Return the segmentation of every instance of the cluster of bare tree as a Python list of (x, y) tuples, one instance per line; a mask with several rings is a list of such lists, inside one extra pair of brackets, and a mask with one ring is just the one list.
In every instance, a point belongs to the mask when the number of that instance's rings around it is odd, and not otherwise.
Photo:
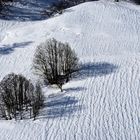
[(95, 1), (93, 0), (60, 0), (56, 2), (54, 2), (49, 6), (45, 12), (45, 14), (49, 17), (53, 16), (58, 13), (58, 14), (62, 14), (65, 9), (79, 4), (84, 2), (91, 1)]
[(74, 50), (71, 49), (68, 43), (62, 43), (54, 39), (50, 39), (38, 46), (37, 48), (33, 62), (34, 65), (33, 65), (36, 72), (38, 74), (45, 80), (43, 81), (47, 81), (48, 84), (56, 84), (61, 90), (62, 92), (62, 85), (67, 82), (69, 81), (72, 76), (72, 74), (78, 70), (79, 68), (78, 59), (76, 54)]
[(62, 14), (64, 10), (64, 9), (68, 8), (69, 3), (68, 3), (64, 1), (60, 1), (58, 2), (54, 2), (50, 5), (49, 6), (44, 12), (44, 14), (45, 14), (49, 17), (53, 16), (58, 13), (58, 14)]
[[(0, 83), (0, 118), (4, 118), (8, 120), (15, 118), (15, 120), (20, 119), (24, 119), (25, 115), (35, 119), (39, 112), (39, 109), (43, 106), (44, 96), (41, 89), (40, 84), (38, 83), (34, 86), (31, 82), (31, 81), (26, 79), (23, 75), (11, 73), (4, 77), (2, 81)], [(76, 53), (70, 47), (68, 43), (62, 43), (54, 39), (50, 39), (38, 46), (36, 50), (33, 62), (33, 66), (36, 73), (37, 74), (39, 74), (44, 81), (51, 85), (56, 84), (61, 90), (62, 92), (62, 85), (67, 82), (72, 78), (72, 74), (77, 71), (78, 71), (79, 67), (78, 60)]]
[(5, 6), (7, 2), (13, 2), (15, 0), (0, 0), (0, 13)]
[(132, 0), (133, 2), (139, 5), (140, 5), (140, 0)]
[(30, 118), (35, 118), (39, 112), (40, 107), (43, 105), (44, 96), (43, 96), (41, 88), (39, 84), (37, 83), (35, 87), (34, 86), (31, 82), (31, 81), (26, 79), (25, 77), (21, 75), (17, 75), (13, 73), (11, 74), (9, 74), (3, 78), (3, 79), (0, 83), (0, 117), (8, 120), (13, 118), (18, 119), (18, 118), (23, 119), (23, 116), (24, 114), (30, 116)]

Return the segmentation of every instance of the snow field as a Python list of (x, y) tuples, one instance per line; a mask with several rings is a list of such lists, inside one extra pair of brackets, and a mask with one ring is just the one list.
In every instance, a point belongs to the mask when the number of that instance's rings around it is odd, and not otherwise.
[(17, 122), (13, 121), (0, 121), (0, 139), (3, 140), (140, 140), (140, 109), (140, 35), (140, 15), (139, 8), (130, 4), (124, 5), (124, 3), (116, 4), (110, 2), (100, 1), (98, 2), (88, 2), (66, 10), (64, 14), (55, 17), (48, 20), (31, 22), (0, 21), (0, 45), (0, 79), (10, 72), (21, 73), (29, 78), (36, 79), (32, 72), (32, 62), (33, 56), (36, 46), (47, 39), (53, 37), (64, 42), (69, 42), (71, 46), (76, 52), (81, 61), (84, 65), (80, 72), (79, 76), (75, 78), (70, 82), (64, 86), (64, 91), (62, 94), (58, 89), (44, 88), (46, 99), (45, 106), (40, 115), (36, 121), (26, 120)]

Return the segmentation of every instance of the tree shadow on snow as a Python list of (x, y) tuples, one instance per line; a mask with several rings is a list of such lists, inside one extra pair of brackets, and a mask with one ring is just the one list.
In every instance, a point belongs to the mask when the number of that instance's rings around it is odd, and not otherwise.
[(53, 99), (62, 97), (66, 95), (68, 94), (66, 93), (70, 93), (75, 92), (75, 93), (86, 90), (86, 89), (87, 88), (83, 87), (78, 86), (80, 87), (75, 87), (65, 88), (64, 87), (63, 92), (59, 92), (56, 94), (51, 94), (47, 97), (50, 99), (53, 98)]
[[(64, 89), (65, 92), (60, 94), (53, 94), (48, 96), (47, 102), (45, 105), (44, 109), (42, 109), (41, 114), (40, 112), (39, 118), (51, 118), (68, 117), (73, 116), (75, 112), (79, 112), (84, 109), (83, 106), (78, 104), (78, 99), (75, 97), (71, 97), (66, 95), (67, 91), (69, 93), (74, 92), (78, 92), (86, 89), (82, 87), (76, 87), (72, 88)], [(90, 77), (104, 76), (115, 72), (118, 68), (118, 66), (105, 62), (101, 62), (103, 63), (89, 63), (85, 64), (80, 67), (80, 71), (76, 73), (73, 75), (75, 79), (84, 79)]]
[(119, 66), (105, 62), (100, 62), (102, 63), (90, 63), (84, 64), (80, 66), (80, 70), (77, 72), (73, 74), (73, 77), (76, 79), (84, 79), (90, 77), (104, 76), (112, 73), (117, 72), (115, 71), (119, 68), (117, 67)]
[(80, 105), (78, 105), (78, 99), (76, 99), (76, 97), (65, 96), (65, 94), (61, 93), (63, 94), (53, 95), (49, 96), (46, 103), (45, 102), (44, 108), (40, 113), (39, 118), (41, 119), (52, 118), (65, 117), (69, 117), (73, 115), (75, 111), (76, 112), (82, 110), (82, 106)]
[(67, 92), (71, 92), (69, 93), (74, 92), (78, 92), (82, 91), (86, 89), (85, 87), (73, 87), (71, 88), (64, 89), (65, 93), (66, 91), (65, 95)]
[(7, 55), (13, 53), (16, 48), (23, 48), (32, 43), (32, 41), (27, 41), (29, 42), (15, 43), (11, 45), (3, 45), (3, 47), (0, 47), (0, 55)]

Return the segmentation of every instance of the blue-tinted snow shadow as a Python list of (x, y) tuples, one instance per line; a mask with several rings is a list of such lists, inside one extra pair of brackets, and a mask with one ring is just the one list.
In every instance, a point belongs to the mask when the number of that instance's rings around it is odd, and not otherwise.
[[(74, 113), (79, 111), (79, 112), (84, 109), (83, 106), (78, 104), (79, 101), (78, 100), (76, 97), (67, 96), (67, 93), (71, 93), (73, 92), (75, 93), (80, 91), (84, 91), (86, 89), (82, 87), (76, 87), (72, 88), (64, 89), (65, 92), (63, 93), (49, 95), (49, 96), (47, 99), (47, 103), (46, 103), (44, 108), (40, 114), (39, 118), (52, 118), (65, 117), (69, 117), (74, 115)], [(77, 79), (79, 80), (84, 79), (89, 77), (93, 77), (104, 76), (114, 73), (115, 73), (118, 68), (118, 66), (110, 63), (104, 62), (100, 62), (102, 63), (89, 63), (82, 65), (81, 66), (79, 72), (78, 72), (73, 75), (75, 81)]]
[(32, 41), (27, 41), (29, 42), (15, 43), (11, 45), (4, 45), (1, 47), (0, 48), (0, 55), (7, 55), (13, 53), (16, 48), (22, 48), (27, 47), (30, 43), (31, 45)]
[(61, 94), (56, 95), (52, 95), (48, 96), (47, 101), (44, 106), (44, 110), (43, 108), (38, 118), (43, 119), (50, 118), (67, 117), (73, 116), (75, 112), (81, 111), (83, 109), (82, 105), (79, 105), (78, 102), (79, 102), (77, 98), (73, 96), (68, 96), (64, 93)]
[(75, 92), (73, 93), (77, 92), (75, 93), (86, 90), (86, 88), (84, 87), (71, 87), (73, 88), (68, 88), (64, 89), (66, 88), (62, 89), (67, 93), (70, 93)]
[(65, 96), (64, 97), (56, 98), (56, 97), (52, 99), (52, 97), (50, 101), (46, 103), (47, 108), (48, 107), (52, 107), (65, 106), (75, 104), (79, 101), (74, 98), (76, 97)]
[(90, 77), (104, 76), (112, 73), (115, 73), (118, 68), (118, 66), (107, 62), (101, 62), (99, 63), (88, 63), (81, 65), (79, 71), (74, 73), (73, 76), (74, 79), (84, 79)]

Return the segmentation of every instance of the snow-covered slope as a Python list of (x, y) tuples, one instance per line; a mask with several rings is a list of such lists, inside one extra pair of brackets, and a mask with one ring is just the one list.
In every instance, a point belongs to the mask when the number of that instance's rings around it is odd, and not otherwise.
[(0, 21), (0, 79), (10, 72), (21, 73), (29, 78), (36, 79), (32, 72), (32, 60), (36, 46), (47, 39), (53, 37), (64, 42), (69, 42), (71, 46), (75, 50), (84, 66), (80, 72), (79, 76), (64, 86), (64, 92), (62, 93), (56, 89), (47, 88), (46, 91), (47, 102), (45, 107), (36, 121), (27, 120), (15, 122), (16, 121), (0, 121), (0, 140), (139, 140), (140, 138), (140, 73), (140, 14), (139, 7), (126, 3), (116, 3), (100, 1), (98, 2), (89, 2), (69, 9), (63, 14), (47, 20), (32, 22)]

